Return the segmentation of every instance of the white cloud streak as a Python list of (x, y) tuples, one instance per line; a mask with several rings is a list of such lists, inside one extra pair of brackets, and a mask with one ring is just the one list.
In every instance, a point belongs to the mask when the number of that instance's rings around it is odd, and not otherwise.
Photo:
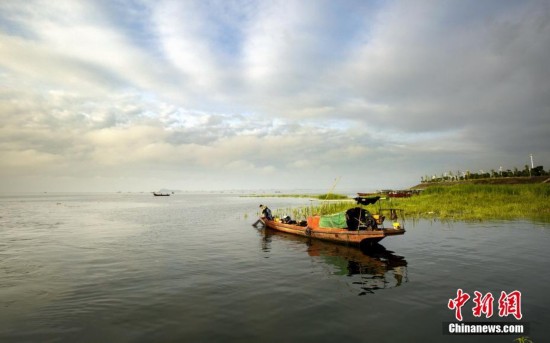
[(492, 168), (496, 165), (523, 166), (529, 153), (534, 153), (542, 164), (550, 164), (549, 146), (550, 72), (546, 66), (550, 56), (550, 8), (544, 1), (508, 2), (432, 2), (278, 1), (72, 1), (5, 1), (0, 7), (0, 191), (55, 187), (85, 191), (92, 180), (101, 180), (106, 190), (121, 187), (132, 189), (163, 186), (205, 188), (309, 187), (324, 186), (337, 175), (343, 176), (343, 187), (411, 186), (423, 175), (450, 169)]

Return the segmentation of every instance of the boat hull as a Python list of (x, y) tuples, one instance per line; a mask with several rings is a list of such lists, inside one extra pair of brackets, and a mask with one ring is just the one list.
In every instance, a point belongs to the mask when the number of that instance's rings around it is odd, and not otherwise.
[(385, 236), (402, 235), (406, 232), (405, 229), (401, 228), (397, 229), (391, 228), (387, 228), (389, 229), (382, 229), (382, 232), (383, 230)]
[(290, 224), (286, 224), (263, 218), (262, 221), (268, 228), (301, 236), (350, 245), (357, 246), (379, 242), (381, 240), (385, 237), (383, 230), (368, 230), (350, 231), (346, 229), (337, 229), (315, 228)]

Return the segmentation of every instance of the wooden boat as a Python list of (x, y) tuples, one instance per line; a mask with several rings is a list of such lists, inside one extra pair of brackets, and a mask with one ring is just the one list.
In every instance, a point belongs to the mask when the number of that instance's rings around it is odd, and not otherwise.
[[(294, 223), (276, 218), (270, 220), (262, 216), (259, 220), (268, 228), (301, 236), (314, 238), (343, 244), (360, 246), (371, 245), (380, 241), (387, 236), (401, 235), (405, 233), (405, 230), (401, 223), (397, 223), (397, 209), (390, 208), (386, 209), (378, 208), (378, 214), (371, 215), (360, 207), (356, 207), (347, 211), (347, 212), (356, 210), (355, 214), (346, 213), (346, 219), (347, 227), (328, 227), (325, 225), (320, 225), (321, 220), (321, 216), (310, 216), (304, 223)], [(363, 205), (375, 204), (381, 197), (367, 198), (359, 197), (355, 198), (358, 204)], [(385, 216), (382, 211), (389, 211), (390, 218), (393, 222), (392, 226), (388, 228), (384, 227)], [(355, 217), (358, 210), (359, 216)]]
[(387, 194), (389, 197), (398, 198), (404, 198), (411, 197), (414, 193), (413, 191), (407, 190), (395, 190), (387, 193)]
[(375, 243), (383, 239), (386, 236), (382, 230), (360, 230), (352, 231), (347, 229), (333, 228), (322, 228), (308, 225), (304, 226), (297, 224), (289, 224), (283, 223), (277, 220), (269, 220), (265, 218), (261, 218), (261, 220), (268, 228), (301, 236), (308, 237), (345, 244), (354, 245), (361, 245)]
[(156, 196), (170, 196), (170, 194), (168, 193), (161, 193), (153, 192), (153, 195)]

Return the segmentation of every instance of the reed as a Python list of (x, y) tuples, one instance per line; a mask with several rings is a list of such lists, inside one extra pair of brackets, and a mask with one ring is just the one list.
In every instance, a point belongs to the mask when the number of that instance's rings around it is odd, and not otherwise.
[(332, 193), (320, 194), (282, 194), (278, 193), (276, 194), (255, 194), (243, 195), (240, 197), (274, 197), (283, 198), (287, 197), (298, 198), (309, 198), (323, 200), (339, 200), (348, 199), (350, 198), (346, 195)]
[(427, 188), (421, 195), (405, 198), (393, 199), (393, 206), (404, 209), (408, 216), (418, 218), (436, 217), (441, 219), (462, 220), (503, 220), (524, 219), (546, 221), (550, 221), (550, 185), (544, 184), (489, 185), (462, 184), (451, 186), (435, 186)]
[(350, 198), (346, 195), (331, 193), (325, 193), (327, 194), (322, 194), (315, 196), (317, 199), (324, 200), (339, 200), (348, 199)]
[[(419, 195), (408, 198), (392, 198), (390, 203), (382, 206), (403, 209), (407, 219), (428, 219), (477, 221), (490, 220), (517, 220), (521, 219), (550, 222), (550, 184), (483, 185), (467, 184), (461, 184), (452, 186), (431, 186)], [(357, 205), (349, 201), (324, 201), (307, 207), (279, 209), (275, 211), (275, 215), (288, 215), (299, 220), (311, 215), (318, 215), (329, 214), (344, 211)], [(368, 210), (374, 213), (378, 211), (378, 204), (364, 206)]]
[(348, 200), (343, 200), (341, 201), (325, 201), (305, 207), (291, 207), (276, 209), (274, 213), (275, 215), (280, 217), (288, 215), (295, 219), (300, 220), (305, 220), (309, 216), (316, 215), (320, 215), (331, 214), (341, 212), (346, 210), (355, 206), (355, 203)]

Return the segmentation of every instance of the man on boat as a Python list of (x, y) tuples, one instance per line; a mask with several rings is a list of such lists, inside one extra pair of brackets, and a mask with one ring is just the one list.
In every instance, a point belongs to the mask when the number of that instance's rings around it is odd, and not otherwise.
[(269, 220), (273, 220), (273, 217), (271, 211), (267, 206), (259, 204), (261, 205), (259, 206), (262, 210), (262, 216)]

